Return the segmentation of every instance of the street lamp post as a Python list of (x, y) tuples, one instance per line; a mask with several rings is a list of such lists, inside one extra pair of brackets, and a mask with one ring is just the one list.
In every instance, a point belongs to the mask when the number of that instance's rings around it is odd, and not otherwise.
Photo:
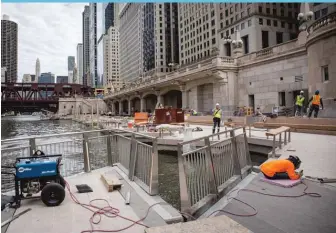
[(314, 13), (309, 9), (309, 3), (304, 3), (304, 5), (305, 6), (301, 7), (301, 11), (298, 15), (299, 25), (299, 30), (302, 31), (306, 31), (308, 27), (308, 24), (313, 18)]

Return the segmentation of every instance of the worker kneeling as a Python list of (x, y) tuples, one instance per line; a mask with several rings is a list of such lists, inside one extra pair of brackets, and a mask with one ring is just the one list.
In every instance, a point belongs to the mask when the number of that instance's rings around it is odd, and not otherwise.
[(301, 160), (296, 156), (294, 156), (290, 155), (288, 159), (282, 159), (269, 161), (262, 164), (260, 168), (261, 168), (261, 172), (263, 173), (266, 178), (274, 180), (277, 179), (287, 179), (296, 180), (301, 178), (303, 174), (303, 173), (302, 169), (298, 174), (295, 170), (299, 168), (301, 164)]

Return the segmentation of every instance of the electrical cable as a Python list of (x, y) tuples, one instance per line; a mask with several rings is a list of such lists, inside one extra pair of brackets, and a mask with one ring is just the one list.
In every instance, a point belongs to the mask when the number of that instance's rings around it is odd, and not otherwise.
[[(112, 207), (106, 199), (94, 199), (89, 202), (89, 204), (86, 204), (79, 202), (75, 195), (71, 192), (70, 185), (65, 181), (67, 188), (71, 198), (75, 203), (92, 212), (93, 213), (89, 220), (91, 229), (81, 231), (81, 233), (106, 232), (120, 232), (130, 228), (136, 225), (140, 225), (144, 227), (149, 228), (150, 227), (140, 222), (147, 218), (150, 211), (155, 205), (162, 204), (168, 204), (163, 202), (156, 203), (150, 206), (147, 210), (145, 216), (137, 220), (133, 220), (120, 214), (120, 210), (116, 208)], [(297, 195), (283, 195), (267, 193), (262, 192), (250, 189), (234, 189), (230, 191), (227, 195), (227, 201), (234, 200), (243, 204), (247, 206), (255, 212), (248, 214), (243, 214), (235, 213), (221, 209), (211, 212), (208, 217), (212, 216), (214, 213), (221, 212), (240, 217), (251, 217), (257, 215), (258, 213), (257, 209), (251, 205), (235, 197), (228, 197), (231, 193), (238, 190), (237, 197), (241, 191), (246, 192), (255, 193), (266, 196), (285, 198), (297, 198), (305, 196), (320, 198), (322, 196), (318, 193), (312, 192), (307, 192), (308, 185), (302, 181), (301, 182), (305, 187), (302, 193)], [(94, 229), (94, 225), (99, 224), (102, 219), (102, 215), (103, 215), (109, 218), (114, 218), (119, 217), (123, 219), (127, 220), (132, 223), (126, 227), (120, 229), (114, 230), (102, 230)], [(104, 207), (99, 207), (93, 204), (93, 203), (97, 201), (102, 201), (108, 204)], [(194, 220), (197, 219), (188, 213), (180, 212), (181, 215), (186, 216)]]
[[(301, 181), (300, 185), (302, 183), (305, 187), (302, 193), (297, 195), (283, 195), (267, 193), (262, 192), (250, 189), (237, 189), (231, 190), (228, 194), (228, 195), (233, 192), (237, 190), (238, 190), (237, 195), (238, 196), (241, 191), (245, 192), (256, 193), (261, 195), (274, 197), (285, 198), (297, 198), (305, 196), (309, 196), (311, 197), (318, 198), (322, 197), (319, 193), (311, 192), (307, 192), (308, 186), (305, 182)], [(248, 214), (239, 214), (228, 211), (222, 209), (216, 210), (212, 212), (208, 215), (208, 217), (212, 216), (214, 213), (221, 212), (240, 217), (251, 217), (257, 215), (258, 212), (256, 208), (249, 204), (237, 198), (233, 197), (230, 198), (232, 199), (244, 204), (254, 211), (254, 213)], [(229, 197), (227, 199), (229, 202)]]
[[(169, 204), (164, 202), (159, 202), (152, 205), (147, 209), (146, 213), (143, 217), (138, 220), (133, 220), (127, 217), (120, 215), (120, 210), (116, 208), (112, 207), (106, 199), (94, 199), (89, 202), (89, 204), (86, 204), (79, 202), (75, 195), (71, 192), (70, 185), (65, 181), (66, 185), (66, 189), (67, 188), (71, 198), (75, 203), (79, 205), (93, 213), (89, 220), (91, 229), (89, 230), (84, 230), (80, 232), (82, 233), (105, 232), (120, 232), (130, 228), (134, 226), (135, 225), (140, 225), (144, 227), (149, 228), (150, 227), (142, 223), (141, 222), (147, 218), (150, 211), (154, 206), (161, 204)], [(114, 218), (119, 217), (128, 221), (132, 222), (131, 224), (126, 227), (120, 229), (114, 230), (102, 230), (94, 229), (94, 225), (98, 224), (100, 223), (102, 219), (102, 215), (103, 215), (109, 218)], [(95, 205), (92, 203), (97, 201), (102, 201), (108, 204), (104, 207), (99, 207)], [(181, 213), (181, 215), (187, 215), (194, 218), (194, 217), (186, 213)]]

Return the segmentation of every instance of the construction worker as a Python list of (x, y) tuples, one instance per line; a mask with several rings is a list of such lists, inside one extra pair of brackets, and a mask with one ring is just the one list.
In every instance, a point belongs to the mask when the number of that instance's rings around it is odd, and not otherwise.
[(222, 109), (221, 111), (219, 103), (217, 103), (215, 109), (213, 111), (213, 133), (214, 135), (215, 131), (217, 125), (217, 132), (221, 131), (220, 130), (220, 126), (222, 115)]
[(309, 109), (309, 112), (308, 117), (310, 118), (312, 114), (313, 110), (314, 112), (314, 118), (317, 118), (320, 107), (321, 106), (323, 111), (323, 104), (322, 99), (320, 95), (318, 90), (316, 90), (315, 93), (316, 94), (312, 96), (309, 101), (308, 104), (311, 102), (312, 102), (312, 104)]
[(303, 95), (304, 95), (304, 91), (301, 90), (300, 92), (300, 96), (299, 94), (296, 98), (295, 108), (296, 106), (295, 116), (301, 116), (302, 114), (302, 109), (304, 102), (305, 99)]
[(267, 179), (287, 179), (296, 180), (301, 178), (303, 174), (303, 173), (302, 169), (298, 174), (294, 171), (299, 168), (301, 163), (301, 160), (296, 156), (294, 156), (290, 155), (289, 158), (285, 159), (272, 160), (264, 163), (260, 166), (261, 171)]

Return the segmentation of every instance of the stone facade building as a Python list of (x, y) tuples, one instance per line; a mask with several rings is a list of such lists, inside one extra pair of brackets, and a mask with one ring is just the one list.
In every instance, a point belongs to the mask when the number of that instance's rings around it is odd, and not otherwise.
[[(297, 38), (278, 44), (273, 44), (264, 49), (260, 49), (244, 54), (244, 40), (240, 39), (240, 31), (235, 33), (237, 37), (232, 45), (232, 52), (231, 56), (220, 55), (220, 51), (206, 56), (189, 64), (185, 64), (175, 71), (170, 73), (138, 79), (124, 88), (104, 98), (114, 112), (127, 112), (128, 108), (134, 107), (143, 110), (153, 111), (157, 102), (163, 103), (163, 105), (176, 107), (191, 108), (199, 112), (208, 113), (219, 102), (226, 116), (230, 116), (237, 107), (249, 106), (255, 109), (260, 106), (261, 110), (275, 106), (294, 107), (294, 97), (303, 89), (307, 100), (314, 94), (315, 90), (319, 90), (326, 108), (318, 116), (325, 117), (336, 117), (336, 11), (314, 20), (314, 17), (310, 21), (300, 20), (301, 31)], [(313, 12), (309, 12), (306, 5), (300, 9), (305, 19), (314, 16)], [(315, 10), (312, 4), (310, 9)], [(209, 41), (213, 40), (209, 36)], [(186, 59), (181, 57), (181, 61)]]

